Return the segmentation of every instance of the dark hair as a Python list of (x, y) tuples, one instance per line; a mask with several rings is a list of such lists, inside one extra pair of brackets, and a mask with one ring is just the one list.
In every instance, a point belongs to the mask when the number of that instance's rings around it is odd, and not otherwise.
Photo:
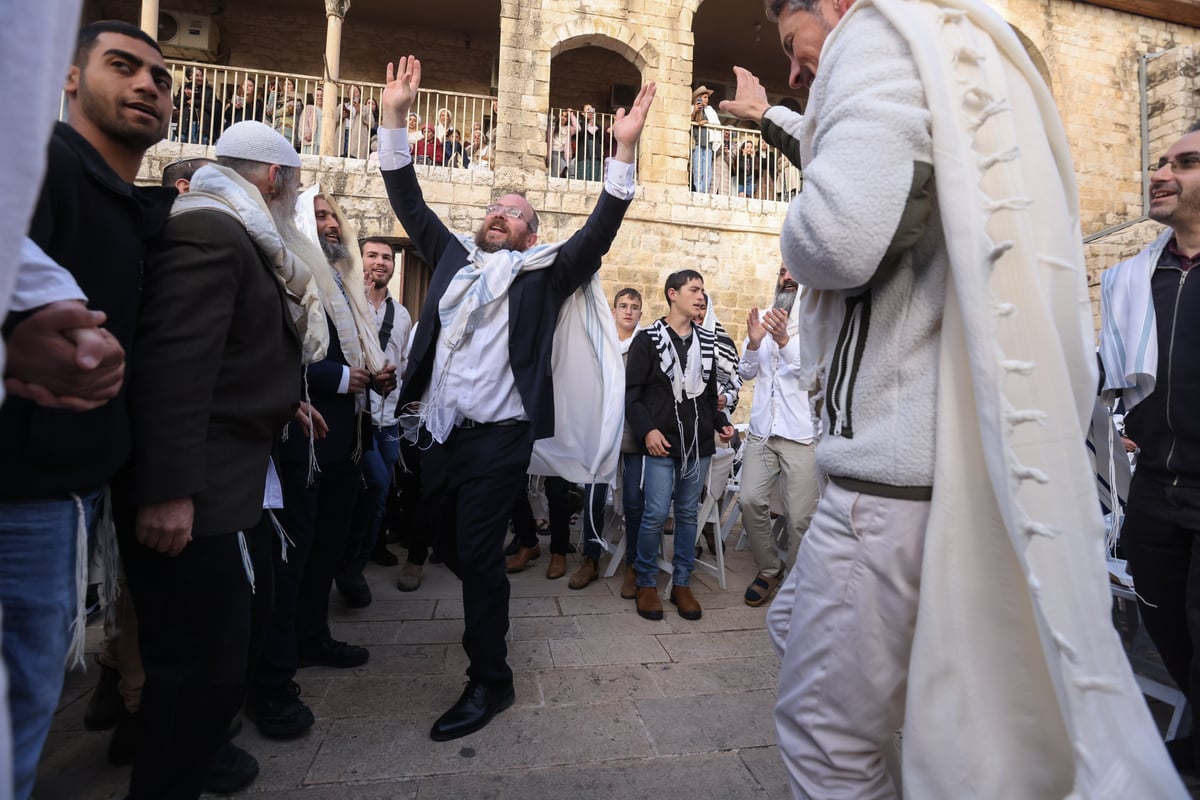
[(779, 17), (785, 9), (792, 11), (796, 11), (800, 10), (815, 13), (820, 0), (765, 0), (765, 12), (768, 19), (773, 22), (778, 22)]
[(394, 258), (396, 249), (394, 243), (382, 237), (376, 236), (371, 236), (360, 241), (360, 251), (365, 250), (366, 244), (380, 244), (388, 247)]
[(639, 291), (631, 287), (625, 287), (616, 294), (613, 301), (613, 306), (615, 307), (622, 297), (628, 296), (635, 300), (639, 305), (643, 305), (643, 298)]
[(206, 165), (213, 163), (210, 159), (201, 157), (176, 160), (164, 167), (162, 174), (162, 187), (171, 187), (180, 179), (191, 180), (197, 170)]
[(156, 40), (136, 26), (128, 22), (117, 20), (102, 20), (83, 26), (78, 33), (74, 61), (74, 65), (83, 68), (100, 35), (104, 33), (113, 33), (140, 40), (150, 46), (162, 56), (162, 51)]
[(672, 273), (667, 277), (664, 288), (664, 296), (669, 304), (671, 300), (669, 293), (670, 289), (677, 291), (689, 282), (698, 279), (703, 283), (703, 276), (697, 271), (690, 269), (683, 269)]

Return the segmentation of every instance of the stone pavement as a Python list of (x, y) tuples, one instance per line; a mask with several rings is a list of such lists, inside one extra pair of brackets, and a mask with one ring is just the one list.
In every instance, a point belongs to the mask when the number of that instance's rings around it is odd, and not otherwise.
[[(772, 718), (778, 663), (764, 626), (765, 610), (745, 607), (740, 596), (755, 573), (750, 553), (731, 550), (737, 533), (729, 538), (728, 591), (721, 591), (713, 573), (698, 569), (692, 584), (705, 613), (700, 621), (686, 622), (665, 602), (665, 620), (653, 622), (637, 617), (632, 602), (619, 598), (620, 574), (576, 592), (567, 589), (567, 579), (545, 580), (548, 547), (529, 570), (512, 576), (509, 661), (515, 672), (516, 703), (480, 732), (456, 741), (437, 743), (427, 737), (431, 724), (461, 693), (466, 662), (460, 643), (463, 613), (458, 581), (441, 565), (428, 567), (422, 588), (406, 595), (393, 587), (398, 568), (368, 567), (375, 603), (363, 610), (345, 609), (335, 591), (331, 605), (335, 637), (371, 647), (371, 661), (357, 670), (301, 669), (297, 680), (318, 721), (308, 735), (291, 743), (266, 740), (247, 722), (236, 742), (258, 758), (262, 774), (240, 797), (267, 800), (424, 800), (641, 798), (693, 800), (791, 797), (776, 747)], [(80, 721), (98, 671), (89, 658), (89, 672), (70, 674), (44, 754), (35, 797), (39, 800), (104, 800), (124, 797), (130, 771), (109, 766), (105, 757), (109, 734), (84, 732)], [(97, 621), (89, 630), (89, 650), (96, 651), (100, 633)], [(569, 575), (579, 562), (568, 556)]]

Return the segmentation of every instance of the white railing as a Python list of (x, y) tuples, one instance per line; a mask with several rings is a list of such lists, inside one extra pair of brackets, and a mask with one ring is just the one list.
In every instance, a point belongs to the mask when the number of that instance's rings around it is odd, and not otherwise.
[[(611, 127), (616, 115), (607, 113), (600, 113), (586, 105), (580, 109), (564, 107), (550, 108), (546, 133), (546, 147), (547, 153), (545, 161), (548, 177), (574, 181), (603, 182), (605, 160), (616, 153), (616, 143), (611, 134)], [(637, 162), (637, 155), (635, 150), (635, 166)]]
[(689, 159), (689, 177), (693, 192), (741, 197), (766, 201), (786, 202), (802, 188), (802, 174), (781, 152), (767, 144), (758, 130), (712, 125), (699, 126), (693, 123)]

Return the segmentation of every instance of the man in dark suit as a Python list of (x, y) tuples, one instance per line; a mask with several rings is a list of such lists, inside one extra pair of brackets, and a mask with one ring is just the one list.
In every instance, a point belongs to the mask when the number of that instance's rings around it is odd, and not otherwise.
[(653, 82), (644, 86), (628, 114), (619, 114), (611, 129), (619, 147), (596, 207), (582, 229), (561, 245), (537, 246), (538, 215), (523, 195), (507, 193), (490, 206), (474, 240), (454, 236), (424, 203), (409, 153), (404, 123), (420, 83), (420, 62), (411, 56), (388, 68), (380, 131), (380, 164), (392, 207), (423, 257), (434, 269), (398, 403), (400, 415), (417, 414), (434, 441), (422, 458), (422, 494), (427, 502), (438, 503), (444, 528), (436, 548), (462, 581), (465, 618), (463, 645), (469, 658), (468, 685), (457, 702), (432, 727), (433, 740), (451, 740), (480, 729), (514, 700), (511, 670), (506, 662), (509, 587), (503, 553), (503, 538), (514, 500), (526, 478), (533, 442), (555, 433), (550, 349), (559, 312), (566, 299), (594, 275), (611, 244), (633, 196), (634, 153), (655, 91)]
[[(302, 297), (304, 288), (281, 273), (300, 271), (295, 262), (277, 268), (279, 236), (286, 242), (299, 182), (299, 158), (283, 137), (258, 122), (244, 122), (230, 128), (217, 146), (217, 165), (203, 168), (193, 179), (194, 192), (178, 200), (165, 230), (148, 252), (135, 345), (135, 364), (143, 376), (131, 388), (134, 452), (130, 498), (137, 511), (134, 525), (118, 523), (122, 555), (140, 626), (140, 643), (146, 677), (141, 708), (145, 733), (131, 776), (130, 798), (195, 798), (203, 790), (230, 792), (242, 787), (258, 774), (255, 759), (227, 742), (230, 723), (243, 702), (251, 656), (272, 602), (272, 528), (262, 510), (280, 490), (270, 458), (274, 440), (299, 407), (302, 347), (289, 294)], [(211, 764), (223, 764), (226, 781), (217, 786), (207, 774)]]

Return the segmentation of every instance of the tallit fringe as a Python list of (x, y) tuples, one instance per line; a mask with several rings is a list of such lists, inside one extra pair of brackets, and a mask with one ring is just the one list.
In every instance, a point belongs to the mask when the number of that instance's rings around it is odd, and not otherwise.
[(267, 513), (273, 528), (280, 540), (281, 550), (281, 562), (288, 563), (287, 551), (289, 546), (295, 549), (295, 544), (290, 538), (276, 516), (273, 509), (267, 509)]
[(104, 630), (111, 636), (119, 634), (120, 629), (117, 619), (117, 601), (120, 593), (119, 580), (121, 568), (115, 525), (113, 518), (111, 488), (106, 486), (102, 500), (97, 527), (96, 552), (102, 575), (104, 610)]
[(75, 504), (77, 516), (75, 566), (76, 610), (75, 617), (71, 625), (71, 639), (66, 665), (67, 669), (80, 669), (87, 671), (84, 656), (85, 647), (86, 615), (85, 607), (88, 571), (87, 544), (87, 519), (82, 499), (77, 494), (70, 494)]
[(244, 531), (238, 531), (237, 537), (239, 549), (246, 577), (251, 589), (252, 594), (256, 593), (254, 568), (245, 537)]

